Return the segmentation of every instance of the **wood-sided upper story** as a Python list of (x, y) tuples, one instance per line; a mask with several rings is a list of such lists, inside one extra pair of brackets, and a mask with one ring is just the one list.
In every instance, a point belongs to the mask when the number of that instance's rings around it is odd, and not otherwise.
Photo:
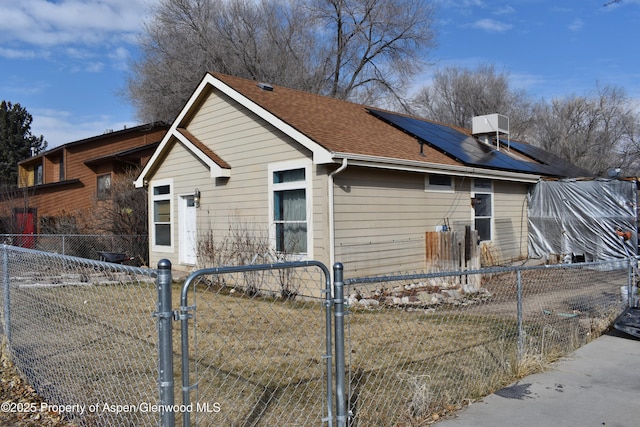
[(112, 179), (132, 167), (144, 166), (165, 134), (169, 126), (163, 123), (153, 123), (111, 132), (65, 144), (19, 162), (18, 167), (18, 197), (24, 199), (24, 194), (28, 194), (28, 207), (21, 202), (20, 208), (27, 208), (37, 214), (37, 219), (52, 218), (65, 214), (73, 214), (93, 208), (96, 200), (107, 199), (109, 195)]

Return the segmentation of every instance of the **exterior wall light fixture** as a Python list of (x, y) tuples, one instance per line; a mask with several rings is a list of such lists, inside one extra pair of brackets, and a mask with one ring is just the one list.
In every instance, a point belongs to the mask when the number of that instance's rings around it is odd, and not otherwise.
[(199, 189), (197, 187), (194, 192), (194, 206), (197, 208), (201, 207), (200, 206), (201, 194)]

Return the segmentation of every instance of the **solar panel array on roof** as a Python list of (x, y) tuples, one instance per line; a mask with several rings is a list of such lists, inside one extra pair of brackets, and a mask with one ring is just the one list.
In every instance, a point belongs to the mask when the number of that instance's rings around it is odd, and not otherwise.
[[(530, 144), (514, 141), (510, 141), (509, 146), (516, 151), (556, 169), (558, 176), (577, 177), (585, 177), (593, 175), (585, 170), (569, 163), (557, 156), (545, 150)], [(508, 143), (506, 141), (500, 140), (504, 144)]]
[(567, 176), (558, 168), (545, 164), (530, 162), (514, 158), (507, 154), (479, 141), (472, 137), (450, 127), (410, 117), (372, 109), (368, 109), (369, 113), (401, 130), (414, 136), (421, 142), (426, 143), (432, 147), (467, 165), (517, 172), (556, 176)]

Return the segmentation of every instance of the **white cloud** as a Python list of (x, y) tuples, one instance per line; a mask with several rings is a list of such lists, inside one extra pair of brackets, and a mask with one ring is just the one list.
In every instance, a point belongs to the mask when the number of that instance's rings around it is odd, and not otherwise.
[[(117, 130), (138, 125), (131, 118), (131, 108), (110, 104), (115, 90), (107, 86), (113, 84), (114, 76), (127, 69), (139, 35), (151, 11), (148, 6), (156, 4), (161, 0), (0, 0), (0, 62), (8, 73), (0, 82), (0, 91), (4, 97), (21, 103), (33, 117), (31, 129), (34, 135), (44, 135), (51, 148), (74, 141), (103, 134), (107, 129)], [(95, 99), (95, 105), (88, 104), (85, 99)], [(55, 104), (61, 109), (50, 109)], [(29, 69), (23, 73), (22, 67)]]
[(43, 135), (48, 144), (49, 149), (71, 142), (77, 141), (83, 139), (101, 135), (110, 130), (119, 130), (125, 127), (130, 128), (139, 124), (129, 121), (122, 121), (108, 115), (90, 116), (79, 116), (70, 112), (48, 109), (36, 109), (29, 111), (32, 114), (33, 120), (31, 127), (32, 134), (36, 136)]
[(19, 98), (28, 97), (40, 94), (47, 90), (51, 85), (41, 80), (34, 81), (30, 81), (14, 76), (9, 76), (0, 82), (0, 91), (6, 98)]
[(0, 56), (9, 59), (33, 59), (39, 56), (35, 51), (27, 49), (19, 49), (1, 48), (0, 46)]
[(507, 15), (514, 14), (516, 11), (516, 9), (509, 5), (500, 8), (495, 11), (494, 12), (495, 15)]
[(131, 60), (131, 54), (129, 50), (123, 47), (119, 47), (109, 53), (108, 56), (112, 63), (113, 68), (119, 70), (123, 71), (128, 69), (130, 58)]
[(105, 66), (106, 65), (102, 62), (88, 62), (84, 68), (84, 71), (91, 73), (98, 73), (104, 70)]
[(0, 6), (0, 36), (5, 43), (24, 43), (41, 46), (50, 46), (70, 44), (82, 44), (91, 45), (114, 39), (122, 40), (123, 37), (138, 33), (142, 30), (142, 23), (148, 11), (146, 0), (61, 0), (55, 3), (44, 0), (23, 0)]
[(480, 29), (482, 30), (494, 32), (504, 32), (509, 30), (514, 26), (505, 23), (490, 19), (481, 19), (471, 24), (472, 28)]
[(485, 6), (483, 0), (440, 0), (437, 2), (440, 7), (459, 8), (481, 7)]
[(93, 51), (86, 49), (74, 47), (68, 47), (64, 49), (66, 56), (75, 59), (87, 59), (95, 57), (95, 53)]
[(130, 58), (130, 54), (128, 50), (122, 47), (119, 47), (109, 54), (110, 58), (120, 61), (125, 61), (129, 59)]
[(548, 84), (547, 80), (544, 76), (536, 74), (523, 72), (516, 72), (514, 73), (509, 73), (509, 80), (512, 85), (516, 88), (521, 89), (526, 91), (530, 91), (534, 89), (541, 88)]
[(584, 21), (580, 20), (582, 19), (577, 18), (570, 24), (568, 28), (572, 31), (577, 31), (581, 30), (584, 26)]

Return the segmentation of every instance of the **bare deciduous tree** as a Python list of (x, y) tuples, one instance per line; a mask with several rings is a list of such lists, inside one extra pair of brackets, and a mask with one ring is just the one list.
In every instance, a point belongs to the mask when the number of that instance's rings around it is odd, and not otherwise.
[(523, 91), (511, 88), (509, 82), (509, 75), (505, 73), (497, 73), (493, 65), (481, 65), (474, 70), (458, 67), (449, 67), (435, 72), (431, 85), (423, 88), (413, 100), (413, 112), (429, 119), (470, 129), (473, 116), (498, 113), (508, 116), (510, 120), (510, 134), (512, 139), (526, 139), (533, 124), (533, 117), (532, 112), (534, 105), (529, 96)]
[(103, 199), (96, 198), (89, 227), (91, 232), (119, 235), (146, 235), (148, 230), (147, 211), (147, 194), (145, 188), (135, 188), (133, 182), (141, 171), (141, 167), (130, 167), (118, 174), (113, 174), (108, 192)]
[(421, 70), (422, 61), (434, 44), (433, 21), (433, 6), (422, 0), (167, 0), (162, 0), (140, 41), (141, 59), (133, 64), (126, 95), (135, 104), (140, 119), (147, 122), (159, 120), (172, 121), (205, 72), (220, 72), (336, 97), (370, 103), (383, 98), (402, 99), (404, 89), (413, 75)]
[(326, 60), (329, 65), (327, 95), (344, 99), (356, 99), (362, 102), (375, 103), (383, 96), (390, 95), (395, 98), (400, 98), (407, 83), (416, 72), (420, 70), (428, 51), (435, 46), (435, 36), (433, 30), (433, 7), (425, 1), (405, 0), (325, 0), (309, 2), (309, 7), (321, 28), (325, 28), (325, 41), (329, 55)]
[(571, 96), (561, 99), (554, 99), (550, 104), (540, 105), (536, 112), (537, 123), (534, 143), (542, 148), (557, 154), (563, 158), (600, 176), (605, 176), (609, 168), (621, 167), (627, 175), (637, 173), (638, 163), (640, 156), (640, 115), (637, 108), (621, 88), (610, 86), (598, 87), (595, 94), (584, 96)]

